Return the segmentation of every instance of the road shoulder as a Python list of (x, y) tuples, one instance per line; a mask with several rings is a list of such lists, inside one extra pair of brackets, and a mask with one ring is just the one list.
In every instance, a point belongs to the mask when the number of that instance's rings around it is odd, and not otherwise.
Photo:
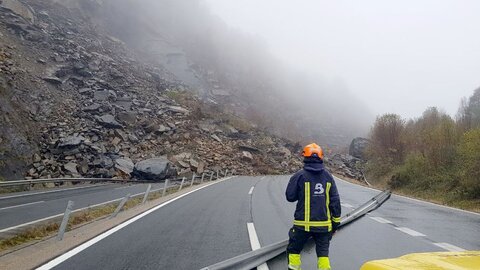
[(230, 179), (230, 178), (217, 181), (206, 183), (183, 189), (179, 192), (174, 193), (129, 210), (121, 213), (117, 217), (113, 219), (104, 218), (82, 226), (65, 234), (63, 241), (57, 242), (56, 237), (54, 236), (32, 244), (30, 244), (14, 251), (0, 256), (0, 264), (7, 269), (32, 269), (65, 253), (95, 237), (129, 220), (166, 202), (179, 197), (188, 193), (193, 192), (217, 183)]

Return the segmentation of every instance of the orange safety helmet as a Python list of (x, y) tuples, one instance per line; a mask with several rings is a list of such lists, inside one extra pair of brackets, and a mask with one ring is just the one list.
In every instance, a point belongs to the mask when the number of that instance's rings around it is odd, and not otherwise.
[(324, 156), (324, 154), (322, 148), (318, 145), (314, 143), (313, 143), (306, 146), (305, 147), (302, 153), (303, 156), (306, 157), (317, 157), (323, 160)]

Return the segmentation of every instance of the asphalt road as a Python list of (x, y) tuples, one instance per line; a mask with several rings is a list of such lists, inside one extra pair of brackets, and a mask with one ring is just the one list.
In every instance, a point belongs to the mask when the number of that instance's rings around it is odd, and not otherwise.
[[(74, 209), (78, 209), (121, 198), (130, 193), (131, 195), (145, 192), (147, 185), (145, 184), (128, 185), (116, 184), (107, 184), (103, 185), (86, 185), (79, 187), (73, 187), (49, 190), (41, 190), (18, 193), (4, 194), (0, 196), (0, 232), (5, 232), (23, 224), (64, 213), (68, 200), (74, 201)], [(152, 190), (163, 187), (163, 184), (153, 184)]]
[[(251, 250), (247, 223), (253, 222), (261, 245), (267, 245), (285, 239), (292, 222), (294, 205), (285, 201), (284, 190), (288, 180), (288, 176), (236, 177), (199, 190), (166, 205), (120, 229), (104, 237), (100, 237), (74, 252), (61, 257), (60, 263), (53, 269), (198, 269)], [(395, 257), (414, 252), (423, 252), (467, 249), (471, 250), (480, 249), (480, 215), (473, 214), (416, 201), (393, 195), (381, 208), (339, 231), (334, 237), (331, 246), (331, 258), (333, 269), (357, 269), (367, 260)], [(363, 203), (379, 192), (338, 180), (337, 182), (345, 213)], [(312, 245), (307, 245), (303, 255), (304, 269), (315, 269), (316, 255)], [(285, 257), (281, 257), (268, 263), (269, 269), (286, 269)]]

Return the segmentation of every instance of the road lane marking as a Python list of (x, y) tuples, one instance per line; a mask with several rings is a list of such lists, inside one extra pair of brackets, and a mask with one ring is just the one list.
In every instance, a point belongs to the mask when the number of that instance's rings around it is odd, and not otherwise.
[(98, 187), (105, 186), (109, 184), (99, 184), (101, 185), (89, 186), (82, 187), (68, 188), (55, 190), (42, 192), (29, 193), (25, 194), (15, 195), (10, 196), (0, 197), (0, 200), (7, 199), (22, 197), (30, 196), (35, 195), (52, 193), (59, 192), (74, 190), (81, 189)]
[(458, 252), (467, 251), (464, 249), (451, 244), (447, 243), (433, 243), (434, 245), (439, 247), (448, 251), (454, 252)]
[(172, 199), (150, 209), (120, 224), (101, 234), (97, 236), (69, 251), (53, 259), (39, 267), (35, 270), (48, 270), (53, 268), (72, 257), (93, 245), (97, 243), (116, 232), (129, 225), (146, 216), (167, 205), (182, 198), (202, 189), (206, 188), (212, 185), (223, 182), (230, 179), (235, 176), (231, 176), (208, 184), (204, 186), (195, 189)]
[[(480, 213), (469, 211), (452, 207), (434, 203), (413, 198), (402, 195), (392, 193), (392, 197), (397, 197), (416, 202), (433, 206), (440, 208), (443, 208), (460, 212), (467, 214), (473, 215), (480, 216)], [(357, 184), (355, 184), (341, 178), (334, 176), (335, 179), (347, 184), (352, 185), (363, 188), (378, 192), (381, 192), (382, 190), (364, 186)]]
[(347, 203), (341, 203), (341, 207), (342, 206), (349, 208), (355, 208), (353, 206)]
[(421, 233), (406, 227), (393, 227), (396, 229), (400, 231), (415, 237), (422, 237), (427, 236)]
[(116, 190), (129, 188), (137, 185), (131, 185), (133, 186), (128, 186), (113, 188)]
[(36, 202), (26, 203), (24, 204), (12, 206), (1, 208), (0, 209), (1, 210), (5, 210), (15, 208), (31, 205), (36, 204), (43, 203), (46, 201), (38, 201)]
[[(64, 213), (60, 213), (51, 216), (39, 219), (21, 224), (6, 228), (2, 229), (0, 229), (0, 233), (6, 232), (12, 230), (44, 221), (62, 216), (63, 216)], [(120, 198), (119, 198), (104, 202), (77, 209), (76, 209), (72, 212), (77, 212), (100, 206), (122, 200), (123, 198), (124, 197)], [(133, 197), (144, 194), (146, 192), (141, 192), (143, 193), (139, 193), (132, 195), (130, 196)], [(155, 189), (150, 191), (150, 193), (158, 191), (164, 189), (162, 188), (158, 188), (160, 189)]]
[(252, 186), (249, 191), (248, 194), (249, 195), (251, 195), (253, 193), (254, 187), (255, 186)]
[(380, 223), (385, 224), (392, 224), (394, 223), (386, 219), (379, 217), (369, 217), (372, 219)]
[[(252, 250), (256, 250), (261, 248), (257, 234), (253, 223), (247, 223), (247, 228), (250, 242)], [(257, 267), (257, 270), (269, 270), (268, 266), (265, 262)]]

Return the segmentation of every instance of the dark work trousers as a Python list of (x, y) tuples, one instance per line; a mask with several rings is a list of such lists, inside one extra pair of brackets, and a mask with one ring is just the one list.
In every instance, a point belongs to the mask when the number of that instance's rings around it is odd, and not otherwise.
[(325, 233), (307, 232), (303, 230), (294, 227), (289, 230), (289, 243), (287, 247), (287, 254), (300, 254), (305, 244), (311, 236), (314, 240), (316, 245), (316, 249), (317, 257), (328, 257), (329, 253), (330, 235), (331, 233), (327, 232)]

